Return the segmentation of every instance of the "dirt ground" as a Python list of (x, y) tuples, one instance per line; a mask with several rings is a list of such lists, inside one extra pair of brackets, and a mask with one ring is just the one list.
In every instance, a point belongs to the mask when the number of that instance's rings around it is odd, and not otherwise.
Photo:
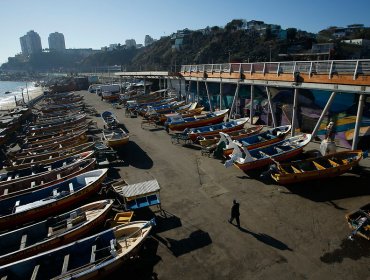
[[(106, 110), (113, 111), (130, 134), (130, 143), (119, 152), (123, 162), (110, 169), (110, 176), (115, 177), (120, 176), (130, 183), (134, 183), (155, 178), (160, 183), (162, 207), (167, 217), (157, 214), (157, 227), (153, 230), (152, 235), (146, 242), (139, 259), (128, 262), (113, 278), (155, 279), (370, 279), (370, 242), (357, 237), (353, 242), (347, 239), (350, 231), (344, 217), (345, 214), (365, 204), (370, 202), (370, 159), (363, 160), (360, 167), (354, 172), (346, 174), (334, 179), (317, 181), (286, 187), (260, 181), (258, 174), (247, 174), (234, 167), (225, 168), (220, 160), (203, 156), (198, 147), (172, 144), (169, 135), (161, 128), (141, 129), (141, 117), (135, 118), (124, 117), (124, 109), (113, 109), (112, 105), (102, 101), (95, 94), (81, 92), (85, 97), (86, 103), (101, 113)], [(228, 222), (233, 199), (240, 203), (241, 230)], [(304, 150), (317, 149), (318, 143), (312, 143)], [(102, 129), (103, 123), (99, 117), (92, 117)]]

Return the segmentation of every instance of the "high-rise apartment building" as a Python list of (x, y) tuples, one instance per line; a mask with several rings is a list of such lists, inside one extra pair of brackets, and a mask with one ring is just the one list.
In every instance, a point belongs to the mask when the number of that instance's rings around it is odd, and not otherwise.
[(125, 40), (125, 43), (127, 48), (135, 47), (136, 49), (136, 43), (135, 39), (129, 39)]
[(28, 32), (27, 33), (27, 34), (21, 37), (20, 36), (20, 41), (22, 52), (25, 55), (29, 55), (33, 53), (40, 52), (42, 51), (41, 39), (38, 33), (32, 30)]
[(49, 46), (49, 50), (54, 51), (59, 51), (61, 52), (65, 50), (65, 42), (64, 35), (61, 33), (56, 32), (49, 34), (48, 40)]

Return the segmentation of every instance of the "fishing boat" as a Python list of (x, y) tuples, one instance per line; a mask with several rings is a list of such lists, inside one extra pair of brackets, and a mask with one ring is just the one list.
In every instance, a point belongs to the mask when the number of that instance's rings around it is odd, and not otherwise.
[(59, 212), (64, 209), (82, 201), (97, 191), (100, 187), (107, 174), (107, 169), (96, 169), (98, 170), (89, 171), (59, 183), (27, 193), (5, 199), (0, 201), (0, 231), (20, 226), (25, 223), (42, 219)]
[(358, 164), (363, 157), (362, 151), (346, 151), (334, 153), (326, 156), (319, 157), (287, 163), (277, 164), (276, 168), (272, 171), (271, 176), (275, 181), (281, 184), (287, 184), (296, 183), (309, 180), (322, 179), (336, 177), (350, 170), (354, 166)]
[(112, 129), (117, 127), (119, 123), (116, 117), (113, 112), (108, 111), (104, 111), (101, 115), (102, 118), (105, 124), (104, 126), (107, 128)]
[(54, 151), (63, 150), (73, 146), (76, 146), (87, 142), (88, 138), (85, 131), (81, 131), (83, 132), (77, 133), (70, 137), (66, 136), (60, 138), (60, 141), (53, 141), (41, 143), (36, 142), (35, 144), (24, 145), (24, 146), (21, 150), (8, 152), (7, 155), (10, 158), (16, 158), (14, 157), (20, 158), (48, 153)]
[[(227, 133), (230, 137), (232, 140), (236, 140), (250, 136), (258, 133), (262, 130), (264, 126), (262, 125), (258, 125), (252, 127), (240, 129), (241, 130), (232, 131)], [(221, 138), (220, 134), (213, 134), (215, 135), (203, 136), (205, 135), (198, 137), (198, 141), (201, 146), (206, 147), (216, 144), (220, 139)]]
[(102, 94), (102, 99), (110, 101), (114, 101), (119, 100), (120, 95), (118, 94), (120, 93), (114, 93), (110, 91), (103, 91)]
[(64, 134), (60, 134), (60, 131), (58, 135), (58, 136), (45, 137), (39, 138), (28, 139), (23, 142), (22, 149), (27, 149), (38, 148), (43, 145), (53, 144), (58, 143), (62, 144), (66, 142), (67, 143), (77, 139), (84, 140), (85, 140), (86, 143), (87, 137), (86, 132), (87, 134), (88, 129), (83, 129), (81, 130), (69, 131), (68, 133)]
[(37, 255), (0, 267), (0, 278), (9, 280), (24, 279), (94, 279), (98, 276), (101, 278), (105, 277), (119, 267), (127, 260), (137, 255), (138, 251), (145, 240), (148, 236), (154, 224), (153, 220), (149, 221), (137, 221), (115, 227), (77, 241)]
[(45, 113), (56, 111), (62, 111), (73, 110), (80, 111), (83, 107), (84, 106), (83, 102), (75, 102), (77, 103), (69, 104), (50, 104), (42, 106), (39, 110)]
[(173, 117), (177, 117), (179, 116), (183, 118), (192, 117), (196, 115), (200, 115), (204, 109), (204, 107), (200, 107), (192, 109), (191, 107), (189, 110), (187, 110), (177, 111), (172, 113), (164, 114), (160, 114), (162, 115), (158, 116), (158, 121), (160, 124), (164, 124), (167, 119)]
[(56, 248), (63, 245), (77, 240), (105, 221), (110, 210), (113, 204), (113, 200), (102, 200), (87, 204), (73, 210), (54, 217), (50, 217), (45, 220), (15, 230), (0, 234), (0, 266), (23, 259), (27, 258), (39, 253)]
[(43, 165), (75, 155), (89, 150), (93, 150), (94, 142), (90, 143), (85, 143), (78, 146), (71, 147), (67, 148), (67, 149), (40, 155), (30, 156), (22, 158), (18, 158), (7, 160), (5, 168), (7, 170), (11, 170), (27, 168), (33, 165)]
[(227, 116), (229, 109), (225, 109), (225, 110), (216, 111), (211, 113), (184, 118), (180, 116), (177, 116), (168, 118), (166, 122), (165, 121), (165, 126), (167, 130), (169, 129), (175, 131), (182, 131), (187, 128), (191, 128), (204, 126), (207, 125), (216, 124), (222, 122)]
[(84, 114), (78, 116), (74, 119), (67, 121), (56, 122), (43, 125), (37, 125), (29, 126), (28, 128), (28, 132), (29, 134), (42, 131), (55, 131), (57, 130), (69, 128), (80, 124), (86, 121), (86, 114)]
[(192, 128), (187, 131), (187, 133), (190, 139), (194, 142), (198, 141), (198, 137), (202, 137), (203, 136), (219, 134), (219, 132), (223, 132), (226, 133), (237, 130), (242, 129), (249, 119), (250, 118), (239, 118), (241, 119), (231, 120), (227, 122), (216, 124), (208, 126), (204, 126), (195, 128)]
[(55, 125), (61, 123), (73, 121), (82, 117), (86, 117), (86, 114), (84, 113), (79, 112), (79, 113), (71, 115), (67, 114), (69, 115), (55, 117), (51, 117), (43, 119), (36, 119), (36, 122), (35, 120), (34, 125), (50, 125), (48, 124)]
[(185, 101), (173, 101), (173, 102), (159, 106), (155, 107), (151, 106), (148, 106), (146, 110), (143, 111), (143, 115), (147, 117), (151, 115), (156, 115), (161, 114), (168, 113), (184, 105)]
[(23, 169), (18, 169), (4, 173), (0, 173), (0, 186), (3, 186), (4, 184), (13, 183), (22, 180), (26, 179), (30, 179), (41, 174), (55, 170), (74, 163), (79, 160), (84, 160), (90, 158), (94, 153), (94, 151), (88, 151), (57, 161), (53, 162), (48, 165), (38, 165)]
[(90, 159), (80, 160), (76, 161), (71, 164), (63, 166), (59, 168), (45, 172), (32, 176), (25, 177), (20, 180), (12, 180), (0, 182), (0, 200), (28, 192), (34, 191), (41, 188), (46, 187), (76, 176), (80, 174), (94, 169), (96, 162), (95, 157)]
[[(285, 137), (289, 132), (292, 126), (288, 125), (284, 125), (286, 126), (281, 126), (269, 129), (267, 131), (257, 134), (243, 138), (240, 138), (236, 140), (241, 146), (246, 148), (249, 150), (255, 149), (259, 147), (267, 146), (274, 143), (278, 142), (285, 138)], [(223, 153), (226, 158), (233, 152), (233, 146), (231, 143), (233, 142), (232, 138), (228, 135), (224, 133), (220, 133), (220, 140), (218, 143), (219, 146), (224, 146), (224, 150)]]
[(75, 126), (68, 128), (61, 128), (60, 130), (46, 131), (42, 131), (37, 133), (35, 132), (29, 134), (25, 136), (24, 141), (26, 143), (29, 141), (36, 141), (47, 138), (56, 137), (65, 135), (69, 133), (73, 133), (77, 131), (84, 130), (88, 130), (88, 127), (91, 122), (92, 121), (88, 122), (85, 122)]
[(112, 148), (121, 146), (127, 144), (129, 141), (129, 135), (124, 130), (120, 128), (117, 128), (113, 130), (103, 130), (103, 137), (105, 141), (107, 146), (112, 147)]
[(354, 211), (353, 211), (345, 216), (346, 219), (351, 230), (352, 228), (351, 236), (350, 234), (349, 239), (353, 239), (353, 238), (356, 234), (368, 240), (370, 240), (370, 203), (369, 203), (365, 205)]
[(302, 152), (304, 147), (310, 142), (311, 138), (311, 134), (301, 134), (270, 145), (250, 150), (245, 147), (237, 145), (237, 142), (232, 142), (233, 146), (233, 152), (230, 157), (231, 158), (224, 163), (225, 167), (229, 167), (233, 164), (241, 170), (246, 171), (263, 167), (277, 161), (284, 161), (292, 158), (296, 156)]

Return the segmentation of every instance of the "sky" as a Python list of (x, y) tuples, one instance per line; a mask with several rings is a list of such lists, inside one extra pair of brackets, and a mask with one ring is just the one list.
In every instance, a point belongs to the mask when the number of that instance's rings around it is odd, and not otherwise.
[(9, 57), (21, 52), (19, 38), (32, 29), (40, 35), (43, 48), (48, 48), (48, 37), (50, 33), (57, 32), (64, 33), (66, 48), (88, 48), (99, 49), (110, 44), (117, 43), (124, 44), (126, 39), (135, 39), (138, 44), (143, 44), (146, 34), (158, 40), (161, 36), (168, 36), (177, 31), (186, 28), (193, 30), (200, 29), (210, 26), (224, 26), (233, 19), (258, 20), (273, 24), (279, 24), (283, 28), (294, 27), (298, 29), (316, 33), (330, 26), (344, 26), (355, 23), (360, 23), (370, 26), (370, 1), (365, 0), (312, 0), (308, 1), (288, 0), (196, 0), (179, 1), (167, 0), (67, 0), (0, 0), (0, 64), (6, 62)]

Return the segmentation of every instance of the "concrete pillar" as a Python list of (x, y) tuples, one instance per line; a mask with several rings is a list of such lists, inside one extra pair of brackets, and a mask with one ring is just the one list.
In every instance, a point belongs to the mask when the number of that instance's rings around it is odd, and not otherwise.
[(199, 102), (199, 81), (197, 78), (197, 102)]
[[(191, 94), (191, 80), (189, 80), (188, 89), (187, 93), (186, 91), (186, 87), (185, 89), (186, 95), (186, 103), (190, 102), (189, 101), (189, 97), (188, 99), (189, 94)], [(192, 102), (194, 102), (193, 98), (191, 98), (192, 100)]]
[(291, 130), (291, 136), (293, 137), (295, 135), (295, 131), (297, 123), (296, 118), (297, 120), (297, 116), (298, 100), (298, 95), (299, 91), (298, 88), (295, 88), (294, 91), (293, 109), (292, 115)]
[(323, 110), (315, 127), (313, 131), (312, 132), (312, 137), (313, 139), (316, 135), (321, 123), (324, 116), (329, 109), (333, 101), (336, 94), (336, 92), (332, 92), (331, 96), (330, 96), (328, 101)]
[(144, 94), (146, 94), (146, 78), (144, 78), (143, 82), (144, 90)]
[(222, 88), (223, 90), (222, 77), (220, 80), (220, 100), (219, 107), (221, 111), (222, 109)]
[(268, 99), (268, 102), (272, 118), (273, 123), (273, 127), (276, 127), (276, 118), (275, 113), (273, 109), (271, 97), (270, 92), (268, 87), (266, 87), (266, 91)]
[(212, 109), (212, 106), (209, 92), (208, 87), (207, 81), (205, 81), (205, 85), (208, 98), (210, 110), (210, 112), (214, 111)]
[(236, 104), (236, 102), (238, 95), (240, 85), (238, 80), (236, 90), (234, 96), (234, 97), (230, 110), (229, 115), (229, 119), (231, 118), (233, 110)]
[(253, 105), (254, 101), (254, 85), (251, 85), (251, 90), (250, 105), (250, 124), (253, 124), (254, 109)]
[(358, 109), (357, 114), (356, 121), (352, 143), (352, 150), (358, 149), (357, 148), (357, 147), (359, 135), (362, 119), (363, 110), (365, 98), (365, 94), (360, 94), (359, 102), (358, 105)]
[(179, 100), (182, 100), (182, 96), (181, 91), (182, 81), (181, 83), (182, 79), (180, 77), (179, 82), (179, 94), (178, 92), (179, 96)]

